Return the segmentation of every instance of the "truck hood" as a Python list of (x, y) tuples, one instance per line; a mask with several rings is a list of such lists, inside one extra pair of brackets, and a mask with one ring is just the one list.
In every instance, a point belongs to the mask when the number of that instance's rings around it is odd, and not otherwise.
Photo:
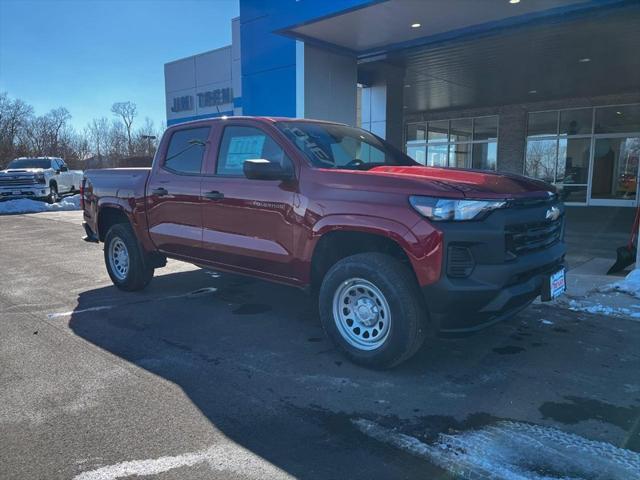
[(36, 173), (40, 173), (44, 171), (44, 169), (38, 168), (28, 168), (24, 169), (10, 169), (0, 170), (0, 175), (4, 174), (9, 175), (15, 174)]
[(417, 182), (424, 185), (426, 191), (424, 194), (429, 195), (428, 191), (430, 186), (437, 192), (448, 192), (468, 198), (485, 199), (504, 199), (515, 198), (548, 197), (549, 192), (555, 192), (554, 187), (544, 182), (518, 175), (475, 170), (416, 166), (379, 166), (361, 173), (373, 176), (393, 177), (397, 179), (406, 179), (408, 183), (413, 185)]

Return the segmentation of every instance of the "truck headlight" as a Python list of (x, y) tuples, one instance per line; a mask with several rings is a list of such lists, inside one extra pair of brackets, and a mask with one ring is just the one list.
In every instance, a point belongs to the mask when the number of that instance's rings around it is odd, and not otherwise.
[(464, 221), (481, 219), (494, 210), (505, 207), (508, 203), (505, 201), (481, 200), (464, 200), (446, 199), (422, 196), (410, 196), (409, 201), (413, 208), (425, 217), (433, 221)]
[(35, 179), (37, 183), (45, 183), (45, 177), (44, 173), (36, 173), (35, 175)]

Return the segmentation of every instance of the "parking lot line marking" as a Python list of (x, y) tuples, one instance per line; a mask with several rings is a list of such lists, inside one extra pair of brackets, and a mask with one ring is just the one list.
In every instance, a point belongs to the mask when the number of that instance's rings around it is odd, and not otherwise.
[(351, 421), (362, 433), (384, 443), (392, 445), (413, 455), (421, 457), (463, 479), (492, 478), (507, 480), (545, 480), (570, 478), (607, 478), (613, 480), (640, 480), (640, 454), (607, 443), (590, 440), (549, 427), (509, 421), (503, 421), (480, 429), (453, 434), (440, 434), (436, 443), (428, 444), (416, 438), (382, 426), (374, 422), (360, 418)]
[(112, 465), (98, 468), (94, 470), (83, 472), (75, 476), (73, 480), (115, 480), (122, 477), (155, 475), (182, 467), (188, 467), (207, 462), (211, 470), (218, 471), (231, 472), (258, 479), (271, 478), (288, 479), (292, 477), (263, 458), (238, 445), (232, 444), (221, 444), (212, 446), (203, 450), (172, 456), (165, 456), (154, 459), (127, 461)]

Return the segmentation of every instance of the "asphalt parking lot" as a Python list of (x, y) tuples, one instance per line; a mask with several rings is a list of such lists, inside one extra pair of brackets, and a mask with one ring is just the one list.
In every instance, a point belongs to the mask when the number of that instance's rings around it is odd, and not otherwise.
[(332, 478), (366, 479), (381, 478), (575, 478), (640, 479), (640, 323), (535, 304), (511, 321), (470, 337), (441, 340), (428, 345), (411, 361), (392, 371), (372, 372), (347, 363), (324, 337), (310, 298), (295, 289), (201, 269), (174, 261), (158, 272), (149, 288), (141, 293), (121, 293), (111, 285), (103, 264), (101, 247), (81, 242), (80, 211), (0, 217), (0, 477), (10, 479), (109, 479), (148, 476), (161, 479)]

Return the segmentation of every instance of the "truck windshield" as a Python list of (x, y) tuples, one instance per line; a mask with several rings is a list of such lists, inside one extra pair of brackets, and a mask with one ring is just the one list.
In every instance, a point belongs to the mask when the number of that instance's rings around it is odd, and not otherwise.
[(415, 161), (391, 145), (381, 140), (365, 130), (337, 124), (305, 122), (276, 122), (277, 126), (316, 167), (325, 168), (364, 170), (378, 166), (390, 165), (395, 166), (402, 166), (417, 165)]
[(46, 169), (50, 168), (51, 162), (47, 159), (16, 159), (9, 163), (7, 169), (20, 169), (31, 168)]

